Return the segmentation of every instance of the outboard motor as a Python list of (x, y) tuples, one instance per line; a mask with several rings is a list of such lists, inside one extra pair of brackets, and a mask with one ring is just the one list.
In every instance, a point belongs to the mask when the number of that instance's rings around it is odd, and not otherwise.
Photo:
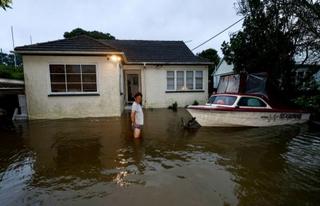
[(190, 129), (196, 129), (201, 127), (199, 123), (197, 122), (195, 117), (191, 118), (186, 124), (183, 118), (181, 118), (181, 120), (183, 128)]

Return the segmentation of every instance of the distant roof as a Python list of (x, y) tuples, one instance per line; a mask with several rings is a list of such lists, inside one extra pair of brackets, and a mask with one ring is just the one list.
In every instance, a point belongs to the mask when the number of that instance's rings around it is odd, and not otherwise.
[(211, 64), (209, 60), (195, 56), (183, 41), (163, 41), (141, 40), (99, 40), (83, 35), (68, 39), (64, 39), (42, 43), (35, 44), (18, 47), (15, 48), (15, 52), (24, 54), (25, 53), (56, 53), (83, 53), (87, 52), (94, 53), (124, 53), (127, 63), (132, 64), (150, 63), (169, 64)]

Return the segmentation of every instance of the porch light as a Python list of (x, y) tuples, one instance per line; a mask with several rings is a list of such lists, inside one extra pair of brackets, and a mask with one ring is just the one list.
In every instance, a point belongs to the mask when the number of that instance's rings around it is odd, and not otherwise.
[(121, 61), (121, 57), (116, 55), (111, 55), (110, 58), (111, 61), (116, 62)]

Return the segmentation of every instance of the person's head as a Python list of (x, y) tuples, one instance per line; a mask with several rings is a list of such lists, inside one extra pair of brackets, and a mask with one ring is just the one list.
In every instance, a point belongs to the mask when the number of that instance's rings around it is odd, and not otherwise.
[(139, 103), (140, 105), (142, 101), (142, 94), (139, 92), (137, 92), (134, 96), (135, 102)]

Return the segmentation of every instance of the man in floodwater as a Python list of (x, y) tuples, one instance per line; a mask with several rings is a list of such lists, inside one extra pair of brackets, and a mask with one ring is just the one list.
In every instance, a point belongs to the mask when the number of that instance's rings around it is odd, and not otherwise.
[(141, 104), (142, 100), (142, 94), (139, 92), (134, 95), (134, 98), (135, 100), (132, 105), (131, 115), (131, 119), (133, 131), (133, 134), (134, 138), (139, 138), (141, 135), (142, 125), (143, 127), (144, 121), (144, 116)]

